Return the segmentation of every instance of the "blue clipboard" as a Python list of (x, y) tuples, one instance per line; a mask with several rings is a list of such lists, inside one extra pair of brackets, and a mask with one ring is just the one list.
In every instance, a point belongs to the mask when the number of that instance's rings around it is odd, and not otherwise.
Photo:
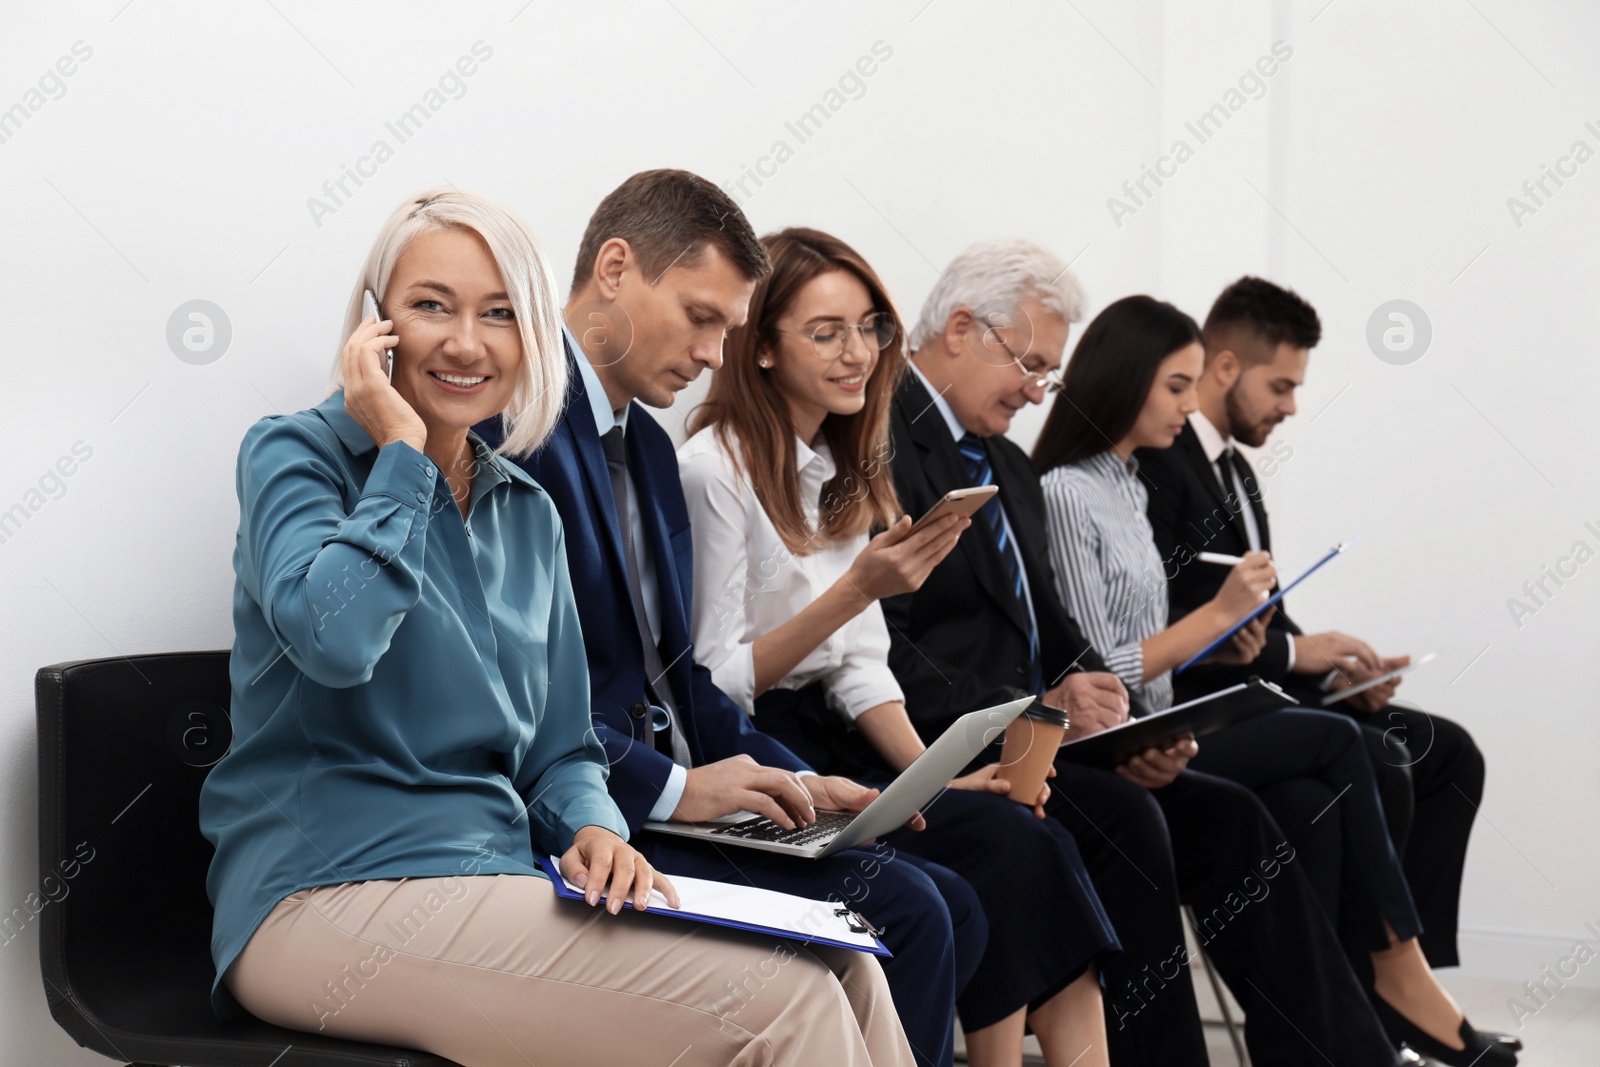
[[(788, 927), (743, 922), (726, 916), (653, 905), (643, 914), (658, 915), (766, 935), (803, 943), (829, 946), (864, 952), (888, 958), (893, 954), (884, 946), (876, 930), (857, 914), (841, 904), (811, 900), (787, 894), (758, 889), (752, 891), (791, 899), (798, 905), (822, 905), (851, 926), (853, 932), (869, 935), (870, 944), (842, 940)], [(584, 892), (569, 887), (552, 858), (540, 855), (537, 860), (550, 879), (558, 896), (570, 900), (585, 900)], [(632, 901), (624, 902), (624, 908), (633, 910)], [(686, 879), (690, 883), (700, 880)]]
[(1331, 560), (1346, 551), (1357, 542), (1353, 538), (1336, 546), (1288, 585), (1280, 587), (1279, 591), (1256, 608), (1208, 646), (1175, 669), (1173, 673), (1179, 673), (1213, 653), (1242, 628), (1278, 602), (1290, 591)]

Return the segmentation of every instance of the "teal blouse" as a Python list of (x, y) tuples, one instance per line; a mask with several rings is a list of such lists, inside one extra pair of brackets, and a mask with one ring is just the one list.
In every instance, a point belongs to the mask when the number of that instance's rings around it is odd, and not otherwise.
[(604, 753), (590, 726), (587, 664), (556, 507), (528, 474), (468, 435), (478, 459), (466, 521), (433, 461), (402, 441), (380, 448), (345, 410), (342, 390), (311, 410), (259, 420), (245, 435), (236, 465), (240, 518), (235, 550), (234, 641), (230, 663), (233, 743), (202, 785), (200, 828), (216, 849), (206, 884), (214, 908), (212, 1005), (224, 1019), (242, 1012), (220, 979), (273, 906), (300, 888), (357, 881), (505, 873), (543, 876), (533, 856), (566, 851), (578, 829), (595, 824), (627, 837), (626, 824), (607, 793)]

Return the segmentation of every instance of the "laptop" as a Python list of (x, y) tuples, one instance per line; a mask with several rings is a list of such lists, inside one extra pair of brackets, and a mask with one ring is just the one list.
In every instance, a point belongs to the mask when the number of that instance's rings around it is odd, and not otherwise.
[(1009, 724), (1036, 700), (1030, 697), (964, 714), (859, 813), (818, 810), (816, 823), (789, 831), (766, 817), (743, 811), (709, 822), (646, 821), (645, 830), (809, 858), (823, 858), (899, 828), (946, 787), (951, 779), (1003, 733)]

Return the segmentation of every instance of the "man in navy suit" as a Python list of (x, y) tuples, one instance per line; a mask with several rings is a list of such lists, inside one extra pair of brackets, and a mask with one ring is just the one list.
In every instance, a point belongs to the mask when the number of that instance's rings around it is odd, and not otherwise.
[[(710, 820), (748, 809), (790, 828), (815, 821), (815, 809), (859, 810), (877, 794), (847, 779), (817, 775), (781, 743), (759, 732), (695, 661), (690, 648), (691, 532), (672, 441), (640, 404), (663, 409), (704, 370), (719, 367), (724, 334), (743, 321), (756, 283), (771, 267), (749, 223), (730, 198), (713, 184), (684, 171), (658, 170), (636, 174), (603, 200), (591, 218), (580, 247), (564, 330), (571, 381), (564, 417), (546, 446), (520, 463), (551, 496), (561, 515), (589, 662), (594, 730), (608, 753), (610, 790), (643, 853), (662, 871), (842, 900), (880, 929), (893, 957), (883, 962), (897, 1010), (919, 1064), (953, 1063), (954, 1000), (981, 958), (988, 929), (971, 886), (944, 868), (883, 846), (847, 850), (825, 860), (809, 860), (637, 831), (647, 819)], [(493, 446), (504, 437), (495, 419), (475, 428)], [(729, 992), (747, 991), (752, 977), (732, 975)]]

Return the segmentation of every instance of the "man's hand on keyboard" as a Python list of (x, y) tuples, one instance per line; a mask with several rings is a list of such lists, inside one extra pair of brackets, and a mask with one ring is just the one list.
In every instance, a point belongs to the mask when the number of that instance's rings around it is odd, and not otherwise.
[(740, 755), (688, 770), (684, 792), (672, 815), (673, 820), (692, 822), (709, 821), (741, 811), (747, 811), (767, 817), (786, 829), (809, 825), (817, 820), (811, 797), (794, 772), (759, 765), (749, 755)]
[[(860, 812), (880, 794), (878, 789), (866, 787), (848, 778), (833, 776), (809, 775), (799, 780), (808, 791), (816, 808), (839, 811)], [(919, 831), (925, 828), (925, 821), (920, 813), (913, 814), (906, 824), (910, 829)]]

